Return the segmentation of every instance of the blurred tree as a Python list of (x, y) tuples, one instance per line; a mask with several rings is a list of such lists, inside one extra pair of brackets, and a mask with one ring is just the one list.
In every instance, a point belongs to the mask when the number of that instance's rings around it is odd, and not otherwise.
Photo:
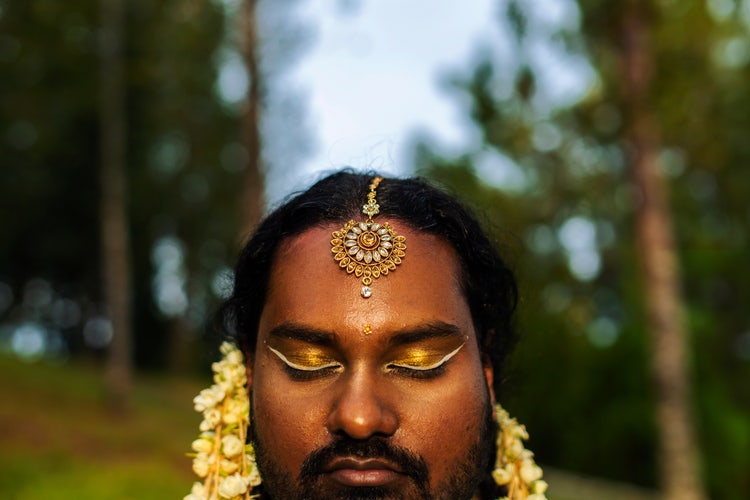
[(98, 132), (97, 79), (91, 70), (98, 65), (95, 32), (98, 3), (71, 4), (66, 8), (53, 2), (28, 3), (3, 0), (0, 5), (0, 96), (0, 222), (6, 243), (0, 246), (0, 276), (18, 292), (16, 306), (21, 300), (21, 291), (29, 278), (44, 277), (58, 283), (68, 283), (67, 292), (74, 297), (83, 289), (98, 290), (98, 197), (89, 194), (98, 192), (96, 169), (99, 164), (97, 142)]
[(195, 355), (206, 361), (210, 355), (203, 338), (205, 319), (225, 291), (225, 275), (233, 257), (238, 222), (237, 205), (246, 154), (238, 129), (240, 122), (235, 104), (227, 94), (224, 81), (227, 64), (225, 31), (231, 26), (231, 15), (221, 3), (171, 0), (158, 3), (143, 1), (128, 3), (128, 67), (130, 155), (129, 177), (133, 194), (129, 208), (132, 221), (137, 335), (136, 358), (142, 367), (184, 370), (194, 366)]
[(666, 185), (659, 167), (659, 152), (662, 148), (659, 127), (651, 105), (654, 57), (652, 50), (650, 1), (629, 0), (621, 14), (618, 57), (622, 76), (623, 106), (627, 124), (624, 137), (629, 144), (629, 165), (637, 192), (635, 226), (642, 272), (641, 282), (646, 300), (647, 328), (651, 336), (651, 361), (655, 387), (657, 422), (659, 429), (659, 455), (660, 479), (666, 500), (698, 500), (706, 497), (700, 472), (692, 412), (691, 386), (687, 364), (689, 347), (684, 327), (680, 272), (675, 251), (671, 208), (667, 200)]
[[(521, 380), (522, 388), (501, 397), (532, 431), (532, 445), (541, 462), (576, 471), (648, 485), (659, 483), (658, 425), (656, 403), (660, 395), (649, 376), (648, 310), (643, 300), (649, 286), (639, 272), (640, 253), (636, 232), (637, 209), (643, 199), (628, 172), (637, 145), (633, 140), (622, 39), (627, 2), (615, 4), (598, 0), (557, 2), (554, 9), (541, 9), (537, 2), (504, 1), (498, 23), (515, 35), (507, 52), (487, 47), (470, 77), (452, 79), (452, 88), (466, 96), (481, 140), (461, 156), (447, 158), (424, 139), (417, 149), (418, 168), (490, 211), (489, 222), (517, 262), (523, 291), (519, 322), (527, 334), (508, 380)], [(739, 257), (746, 242), (750, 221), (742, 198), (750, 195), (747, 169), (735, 168), (750, 160), (750, 149), (742, 139), (750, 125), (748, 81), (750, 66), (750, 1), (663, 1), (647, 3), (649, 46), (654, 71), (644, 107), (658, 135), (650, 136), (651, 175), (664, 176), (672, 189), (664, 204), (673, 207), (676, 249), (681, 250), (673, 269), (682, 269), (688, 349), (698, 353), (690, 362), (703, 471), (712, 498), (742, 499), (750, 493), (750, 484), (742, 471), (750, 465), (750, 394), (744, 382), (750, 374), (750, 326), (740, 298), (748, 296), (748, 268)], [(586, 93), (569, 92), (576, 78), (588, 83)], [(700, 496), (700, 487), (694, 483), (689, 494)]]
[(109, 349), (107, 367), (107, 385), (112, 401), (117, 409), (126, 409), (129, 405), (130, 394), (132, 387), (131, 318), (130, 281), (130, 239), (128, 235), (127, 194), (126, 128), (124, 78), (124, 8), (122, 0), (101, 0), (100, 5), (101, 12), (100, 41), (100, 121), (101, 139), (100, 144), (101, 166), (100, 178), (101, 184), (101, 247), (104, 302), (111, 318), (113, 335)]
[(243, 135), (248, 152), (243, 191), (240, 209), (242, 213), (240, 231), (242, 237), (250, 233), (255, 226), (260, 220), (265, 205), (263, 192), (264, 188), (259, 116), (262, 80), (258, 61), (259, 53), (257, 30), (256, 0), (243, 0), (241, 8), (242, 51), (249, 78), (247, 97), (244, 103), (242, 126)]
[[(1, 313), (4, 333), (27, 321), (41, 321), (46, 329), (44, 350), (76, 355), (83, 349), (102, 351), (107, 345), (109, 329), (103, 315), (103, 255), (112, 253), (97, 244), (115, 224), (96, 224), (105, 209), (97, 200), (125, 204), (126, 235), (132, 238), (131, 287), (119, 280), (118, 293), (133, 289), (135, 352), (139, 366), (160, 367), (169, 359), (186, 359), (177, 348), (194, 346), (208, 311), (221, 293), (221, 277), (230, 263), (236, 242), (236, 185), (243, 167), (235, 114), (217, 89), (225, 15), (221, 4), (172, 0), (165, 2), (127, 2), (123, 12), (122, 72), (104, 70), (96, 79), (100, 53), (97, 42), (100, 20), (96, 3), (78, 2), (0, 2), (0, 71), (9, 77), (0, 79), (0, 196), (3, 208), (0, 218), (7, 244), (0, 247), (0, 279), (16, 292), (14, 302)], [(120, 116), (99, 115), (99, 87), (104, 78), (127, 103)], [(22, 291), (39, 277), (51, 286), (52, 298), (31, 311)], [(116, 174), (98, 170), (106, 158), (128, 158), (119, 194), (104, 191), (119, 181)], [(110, 132), (120, 135), (127, 126), (128, 144), (107, 142)], [(126, 184), (132, 196), (121, 197)], [(169, 341), (178, 334), (182, 342)]]
[(246, 153), (242, 194), (239, 200), (240, 225), (239, 230), (240, 239), (244, 239), (258, 222), (266, 208), (265, 191), (279, 186), (267, 186), (266, 180), (280, 179), (282, 185), (294, 170), (298, 159), (310, 150), (310, 128), (307, 124), (304, 101), (298, 89), (292, 88), (286, 78), (287, 70), (294, 65), (312, 40), (312, 27), (300, 21), (296, 13), (300, 0), (236, 0), (227, 3), (237, 22), (227, 30), (229, 43), (241, 56), (247, 78), (246, 91), (237, 104), (241, 117), (241, 134)]
[[(98, 2), (60, 4), (53, 2), (36, 3), (0, 1), (0, 109), (0, 225), (5, 243), (0, 246), (0, 281), (11, 290), (0, 313), (0, 339), (5, 350), (25, 325), (33, 325), (37, 335), (34, 357), (44, 352), (63, 358), (84, 344), (83, 330), (89, 319), (96, 319), (101, 311), (92, 298), (98, 297), (101, 289), (99, 250), (101, 246), (99, 209), (98, 102), (99, 81), (96, 72), (99, 63), (95, 28), (98, 24)], [(98, 344), (107, 334), (106, 328), (88, 328), (89, 345)]]
[[(283, 150), (288, 156), (268, 155), (266, 146), (251, 155), (241, 125), (248, 80), (243, 63), (234, 2), (161, 1), (134, 0), (123, 4), (122, 73), (102, 72), (109, 84), (118, 79), (125, 105), (121, 116), (128, 135), (122, 151), (124, 176), (127, 235), (131, 240), (131, 280), (135, 361), (140, 368), (189, 368), (197, 358), (206, 363), (214, 352), (205, 348), (204, 325), (215, 305), (227, 291), (229, 270), (236, 253), (241, 216), (239, 204), (250, 158), (262, 153), (262, 162), (272, 168), (289, 164), (289, 152), (305, 150), (304, 110), (298, 97), (286, 99), (289, 89), (278, 76), (298, 57), (311, 32), (299, 26), (290, 8), (297, 0), (262, 2), (258, 26), (259, 58), (259, 121), (264, 142), (269, 136), (294, 145)], [(30, 321), (40, 324), (44, 338), (42, 351), (77, 355), (83, 352), (105, 354), (113, 319), (104, 308), (104, 254), (112, 255), (101, 243), (114, 224), (99, 225), (103, 199), (116, 204), (118, 198), (103, 191), (119, 181), (116, 176), (99, 169), (105, 156), (118, 156), (118, 145), (106, 146), (106, 127), (118, 128), (119, 119), (99, 117), (99, 4), (88, 2), (15, 2), (0, 0), (0, 151), (0, 222), (6, 243), (0, 246), (0, 341), (7, 347), (15, 330)], [(256, 193), (249, 198), (263, 208), (262, 168), (260, 179), (251, 182)]]

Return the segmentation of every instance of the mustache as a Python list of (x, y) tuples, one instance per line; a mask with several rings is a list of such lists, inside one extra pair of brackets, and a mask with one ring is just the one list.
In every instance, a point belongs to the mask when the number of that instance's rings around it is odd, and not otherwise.
[(311, 453), (304, 461), (299, 475), (301, 482), (311, 481), (324, 472), (328, 464), (337, 458), (353, 457), (359, 459), (380, 459), (391, 462), (399, 468), (401, 472), (411, 478), (420, 489), (425, 489), (429, 481), (429, 474), (427, 465), (424, 459), (418, 455), (406, 449), (394, 445), (384, 438), (375, 436), (365, 440), (356, 440), (346, 437), (340, 437), (329, 444)]

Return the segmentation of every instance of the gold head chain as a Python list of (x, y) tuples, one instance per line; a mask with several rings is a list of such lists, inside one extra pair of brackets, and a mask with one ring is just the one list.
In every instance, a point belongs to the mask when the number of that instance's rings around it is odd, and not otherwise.
[(375, 177), (370, 184), (366, 204), (362, 206), (362, 211), (367, 217), (366, 221), (358, 222), (351, 220), (338, 231), (333, 231), (331, 243), (335, 262), (349, 274), (353, 273), (356, 277), (361, 278), (362, 285), (361, 292), (362, 297), (369, 298), (372, 294), (372, 281), (395, 270), (405, 256), (405, 237), (396, 234), (391, 226), (386, 222), (381, 224), (373, 221), (373, 217), (381, 211), (376, 199), (376, 190), (383, 177)]

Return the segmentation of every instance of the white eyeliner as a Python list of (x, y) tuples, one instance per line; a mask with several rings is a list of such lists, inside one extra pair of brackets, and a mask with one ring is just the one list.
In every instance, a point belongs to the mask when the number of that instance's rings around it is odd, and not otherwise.
[(436, 363), (432, 365), (421, 367), (405, 364), (390, 363), (389, 366), (394, 366), (419, 371), (426, 371), (434, 369), (440, 366), (445, 363), (453, 357), (464, 347), (465, 343), (446, 355)]
[(327, 368), (335, 367), (339, 367), (340, 363), (334, 362), (321, 366), (317, 367), (308, 367), (301, 365), (295, 363), (291, 361), (279, 351), (267, 345), (265, 346), (276, 355), (286, 364), (290, 367), (297, 370), (306, 371), (316, 371)]

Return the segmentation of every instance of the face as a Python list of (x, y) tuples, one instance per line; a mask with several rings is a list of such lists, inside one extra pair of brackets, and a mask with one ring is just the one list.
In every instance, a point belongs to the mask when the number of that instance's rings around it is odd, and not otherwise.
[(275, 499), (324, 498), (471, 498), (487, 470), (493, 445), (490, 418), (492, 373), (488, 363), (483, 365), (469, 309), (459, 284), (459, 263), (451, 247), (438, 237), (413, 231), (401, 224), (394, 224), (396, 231), (406, 237), (406, 257), (395, 271), (373, 281), (371, 298), (360, 296), (361, 281), (338, 267), (331, 252), (331, 232), (340, 227), (314, 228), (284, 242), (272, 268), (268, 298), (261, 316), (255, 355), (249, 366), (253, 414), (253, 437), (265, 490)]

